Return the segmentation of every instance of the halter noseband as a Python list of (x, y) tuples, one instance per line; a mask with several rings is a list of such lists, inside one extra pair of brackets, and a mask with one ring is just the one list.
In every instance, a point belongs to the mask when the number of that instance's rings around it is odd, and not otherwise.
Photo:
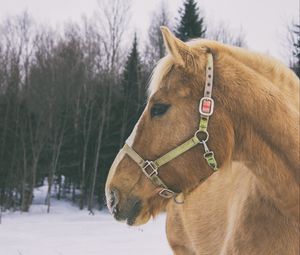
[(213, 76), (213, 58), (211, 52), (208, 55), (206, 70), (206, 79), (204, 92), (204, 96), (201, 98), (199, 106), (200, 118), (199, 127), (192, 138), (183, 143), (157, 159), (153, 161), (149, 160), (145, 160), (135, 151), (126, 143), (121, 150), (131, 158), (139, 166), (146, 177), (151, 180), (152, 183), (159, 188), (160, 188), (159, 195), (164, 198), (170, 198), (174, 197), (179, 194), (169, 189), (159, 176), (158, 168), (162, 166), (199, 144), (202, 144), (204, 149), (204, 153), (203, 155), (209, 166), (215, 171), (217, 170), (217, 163), (215, 159), (213, 151), (210, 150), (207, 145), (207, 142), (209, 138), (209, 134), (207, 130), (209, 118), (213, 113), (214, 107), (214, 102), (212, 98)]

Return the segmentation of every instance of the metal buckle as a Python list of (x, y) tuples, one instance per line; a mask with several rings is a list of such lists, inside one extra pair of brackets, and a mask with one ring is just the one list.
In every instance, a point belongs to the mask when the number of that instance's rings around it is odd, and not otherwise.
[[(158, 168), (153, 161), (146, 160), (144, 166), (143, 165), (142, 170), (147, 177), (151, 179), (152, 176), (154, 175), (158, 175), (158, 171), (157, 170)], [(149, 173), (145, 170), (149, 167), (153, 170)]]
[[(214, 110), (214, 100), (212, 98), (208, 97), (202, 97), (200, 101), (199, 107), (199, 111), (201, 115), (208, 117), (212, 115)], [(207, 105), (204, 104), (206, 103)]]
[(166, 188), (163, 188), (159, 193), (160, 196), (167, 199), (170, 198), (174, 197), (175, 194), (176, 193)]
[(214, 157), (214, 152), (212, 151), (208, 151), (203, 154), (203, 155), (205, 159), (207, 159), (211, 157)]

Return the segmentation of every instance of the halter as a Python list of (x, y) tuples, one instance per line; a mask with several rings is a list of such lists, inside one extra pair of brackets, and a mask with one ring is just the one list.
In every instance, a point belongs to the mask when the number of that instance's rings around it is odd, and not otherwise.
[(211, 52), (208, 55), (206, 70), (206, 79), (204, 92), (204, 96), (201, 98), (199, 106), (200, 118), (199, 127), (192, 138), (191, 138), (177, 147), (173, 149), (157, 159), (153, 161), (149, 160), (145, 160), (132, 148), (126, 143), (125, 144), (121, 151), (129, 156), (140, 168), (146, 177), (151, 180), (152, 183), (160, 189), (158, 194), (162, 197), (167, 199), (174, 197), (179, 194), (169, 189), (159, 176), (159, 168), (199, 144), (203, 145), (204, 151), (203, 155), (208, 165), (215, 171), (217, 170), (217, 163), (214, 156), (214, 152), (209, 149), (207, 143), (209, 138), (209, 134), (207, 130), (209, 118), (213, 113), (214, 109), (214, 101), (211, 96), (212, 96), (213, 78), (213, 58)]

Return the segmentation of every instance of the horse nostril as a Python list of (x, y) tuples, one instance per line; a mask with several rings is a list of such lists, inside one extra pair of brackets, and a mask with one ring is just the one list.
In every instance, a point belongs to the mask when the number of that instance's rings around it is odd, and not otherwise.
[(110, 192), (109, 206), (111, 209), (112, 213), (117, 213), (117, 209), (116, 207), (119, 202), (119, 193), (117, 189), (112, 189)]
[(112, 212), (114, 213), (112, 214), (117, 214), (118, 213), (118, 209), (115, 207), (114, 207)]

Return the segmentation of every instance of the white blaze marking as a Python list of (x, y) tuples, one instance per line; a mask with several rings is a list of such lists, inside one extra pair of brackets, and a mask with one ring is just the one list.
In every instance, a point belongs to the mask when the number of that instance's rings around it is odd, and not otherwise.
[[(117, 168), (117, 167), (124, 157), (125, 155), (124, 151), (121, 149), (114, 160), (109, 172), (106, 183), (105, 194), (106, 192), (106, 198), (108, 202), (110, 199), (110, 192), (109, 187)], [(138, 121), (135, 126), (132, 132), (128, 138), (127, 137), (126, 143), (131, 147), (133, 144), (135, 139), (139, 121)], [(110, 203), (107, 203), (108, 207), (110, 207)], [(108, 209), (111, 210), (111, 208)]]
[(112, 213), (110, 206), (110, 202), (109, 202), (111, 198), (110, 197), (110, 191), (109, 187), (113, 177), (116, 171), (118, 164), (120, 163), (124, 156), (125, 155), (121, 149), (114, 160), (109, 172), (106, 183), (105, 191), (107, 203), (108, 208), (111, 213)]
[(136, 136), (137, 129), (139, 122), (140, 121), (138, 121), (135, 126), (132, 132), (128, 138), (127, 137), (126, 143), (131, 147), (132, 147)]

